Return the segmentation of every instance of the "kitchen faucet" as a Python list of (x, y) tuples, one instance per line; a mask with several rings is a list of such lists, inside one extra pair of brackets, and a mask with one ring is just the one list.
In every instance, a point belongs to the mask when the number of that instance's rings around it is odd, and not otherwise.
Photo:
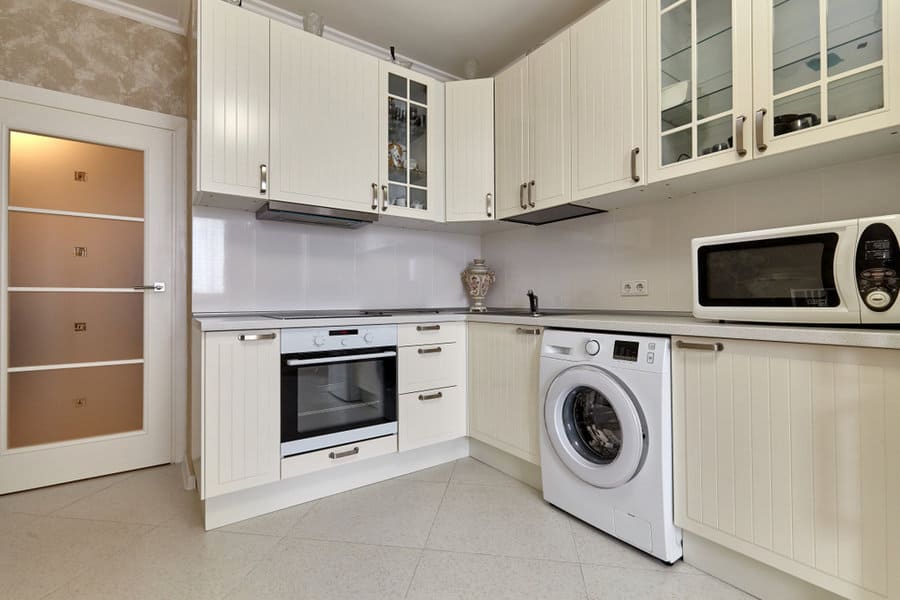
[(539, 310), (539, 298), (530, 288), (526, 293), (529, 299), (531, 315), (536, 317), (540, 315)]

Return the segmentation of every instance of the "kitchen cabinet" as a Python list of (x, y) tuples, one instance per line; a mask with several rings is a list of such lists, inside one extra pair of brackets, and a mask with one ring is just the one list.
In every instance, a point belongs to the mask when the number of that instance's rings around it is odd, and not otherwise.
[(198, 132), (196, 137), (195, 188), (197, 192), (261, 198), (267, 198), (266, 181), (269, 158), (269, 19), (220, 0), (200, 0), (198, 8), (197, 105)]
[(891, 457), (900, 456), (900, 352), (892, 350), (697, 338), (675, 338), (673, 346), (673, 398), (675, 523), (688, 531), (847, 598), (861, 600), (900, 598), (900, 571), (890, 567), (900, 564), (900, 514), (900, 473)]
[(494, 79), (484, 79), (451, 82), (445, 83), (446, 163), (446, 221), (493, 221), (495, 211), (494, 164)]
[(374, 212), (378, 210), (377, 185), (380, 177), (379, 108), (379, 62), (376, 58), (273, 20), (271, 27), (271, 140), (272, 148), (269, 197), (276, 200), (341, 209)]
[(495, 149), (496, 215), (498, 219), (514, 216), (528, 209), (525, 197), (529, 167), (528, 143), (529, 135), (526, 102), (528, 74), (527, 65), (527, 57), (524, 57), (494, 77), (495, 91)]
[(201, 440), (201, 498), (208, 498), (280, 480), (280, 343), (277, 331), (237, 331), (203, 333), (200, 361), (202, 370), (200, 394)]
[(644, 165), (645, 97), (644, 3), (631, 0), (609, 0), (571, 27), (572, 144), (573, 149), (572, 172), (572, 199), (577, 201), (638, 186), (646, 180)]
[(468, 323), (469, 436), (534, 464), (540, 464), (538, 435), (539, 387), (539, 362), (542, 328), (486, 323)]
[(437, 221), (444, 221), (444, 90), (441, 82), (391, 63), (381, 62), (380, 77), (380, 121), (381, 125), (380, 194), (382, 214)]

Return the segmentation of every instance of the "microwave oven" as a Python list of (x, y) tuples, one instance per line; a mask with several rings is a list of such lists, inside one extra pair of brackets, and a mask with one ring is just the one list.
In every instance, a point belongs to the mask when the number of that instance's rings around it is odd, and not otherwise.
[(889, 325), (900, 325), (900, 280), (897, 275), (900, 270), (900, 214), (698, 238), (692, 241), (693, 269), (693, 315), (703, 319), (783, 323)]

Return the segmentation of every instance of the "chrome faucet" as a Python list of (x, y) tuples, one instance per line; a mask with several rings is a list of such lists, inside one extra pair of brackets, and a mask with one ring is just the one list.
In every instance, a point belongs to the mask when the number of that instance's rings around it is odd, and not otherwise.
[(532, 289), (527, 290), (527, 295), (529, 299), (530, 306), (530, 310), (533, 316), (540, 316), (539, 309), (539, 299)]

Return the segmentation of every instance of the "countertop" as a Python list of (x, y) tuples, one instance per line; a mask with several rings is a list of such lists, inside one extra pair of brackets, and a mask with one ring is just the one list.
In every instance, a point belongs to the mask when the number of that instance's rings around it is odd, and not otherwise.
[(543, 316), (535, 317), (516, 309), (520, 314), (505, 314), (501, 311), (485, 313), (468, 313), (463, 309), (436, 309), (430, 312), (399, 313), (388, 316), (364, 316), (328, 318), (275, 319), (252, 313), (219, 313), (194, 315), (194, 321), (202, 331), (226, 331), (294, 328), (463, 321), (510, 324), (592, 331), (609, 331), (670, 336), (690, 336), (862, 347), (900, 349), (900, 329), (875, 329), (855, 327), (834, 327), (736, 323), (725, 323), (701, 320), (684, 313), (648, 313), (601, 311), (571, 311), (549, 310)]

